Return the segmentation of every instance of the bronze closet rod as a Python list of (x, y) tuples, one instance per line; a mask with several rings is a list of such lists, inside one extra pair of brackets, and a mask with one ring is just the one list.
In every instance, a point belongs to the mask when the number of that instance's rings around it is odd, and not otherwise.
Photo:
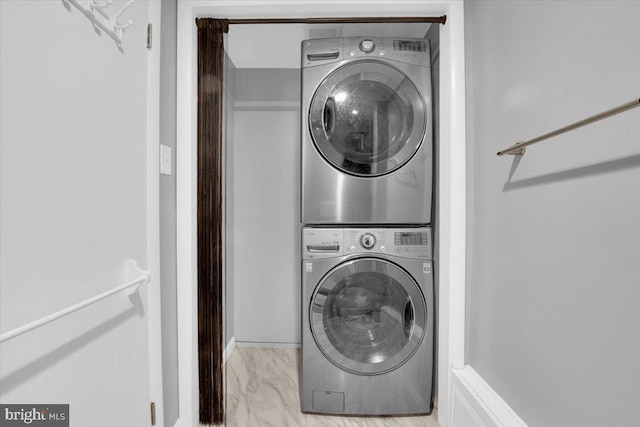
[(640, 98), (637, 98), (632, 101), (582, 120), (577, 122), (553, 131), (528, 141), (521, 141), (497, 153), (498, 156), (502, 156), (506, 154), (515, 155), (524, 155), (527, 146), (535, 144), (539, 142), (573, 130), (592, 123), (640, 106)]
[(436, 23), (444, 25), (446, 22), (446, 15), (438, 17), (355, 17), (333, 18), (255, 18), (245, 19), (241, 18), (237, 19), (224, 19), (229, 25), (252, 24), (341, 24), (364, 23)]

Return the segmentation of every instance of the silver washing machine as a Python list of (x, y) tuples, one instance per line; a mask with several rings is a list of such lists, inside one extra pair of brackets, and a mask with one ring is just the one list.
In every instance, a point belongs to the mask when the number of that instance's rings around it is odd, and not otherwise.
[(431, 229), (427, 227), (403, 228), (322, 228), (304, 227), (303, 231), (302, 276), (302, 332), (301, 405), (304, 412), (371, 415), (428, 414), (431, 410), (434, 333), (433, 300), (432, 241)]
[(308, 224), (427, 224), (431, 222), (433, 155), (430, 52), (428, 41), (424, 39), (407, 39), (353, 37), (347, 38), (306, 40), (302, 42), (302, 222)]

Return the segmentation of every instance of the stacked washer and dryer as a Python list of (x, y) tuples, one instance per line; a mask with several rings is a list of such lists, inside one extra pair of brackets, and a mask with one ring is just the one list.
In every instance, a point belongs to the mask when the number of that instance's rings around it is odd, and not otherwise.
[(431, 223), (433, 180), (433, 156), (430, 53), (428, 42), (423, 39), (352, 37), (307, 40), (302, 43), (302, 288), (302, 334), (301, 405), (304, 412), (359, 415), (425, 414), (431, 412), (434, 336), (433, 241)]

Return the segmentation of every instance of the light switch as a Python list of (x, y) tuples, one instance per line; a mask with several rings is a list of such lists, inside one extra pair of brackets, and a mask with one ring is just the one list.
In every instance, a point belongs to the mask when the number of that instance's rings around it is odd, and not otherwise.
[(166, 175), (172, 175), (172, 170), (171, 166), (172, 164), (172, 151), (171, 147), (164, 145), (160, 144), (160, 173)]

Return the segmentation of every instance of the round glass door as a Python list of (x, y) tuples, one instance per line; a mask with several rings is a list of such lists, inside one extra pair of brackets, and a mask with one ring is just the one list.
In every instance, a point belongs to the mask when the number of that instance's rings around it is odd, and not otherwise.
[(413, 83), (400, 71), (388, 65), (373, 61), (358, 61), (342, 67), (332, 73), (321, 83), (312, 99), (309, 114), (310, 131), (314, 142), (321, 155), (332, 165), (342, 171), (356, 176), (371, 177), (387, 174), (407, 163), (419, 148), (426, 130), (427, 122), (423, 100)]
[(373, 375), (388, 372), (402, 365), (417, 349), (425, 333), (427, 315), (424, 297), (417, 284), (403, 269), (385, 260), (374, 258), (360, 258), (340, 265), (326, 275), (316, 289), (311, 301), (310, 322), (312, 333), (318, 346), (331, 361), (343, 369), (358, 374)]

